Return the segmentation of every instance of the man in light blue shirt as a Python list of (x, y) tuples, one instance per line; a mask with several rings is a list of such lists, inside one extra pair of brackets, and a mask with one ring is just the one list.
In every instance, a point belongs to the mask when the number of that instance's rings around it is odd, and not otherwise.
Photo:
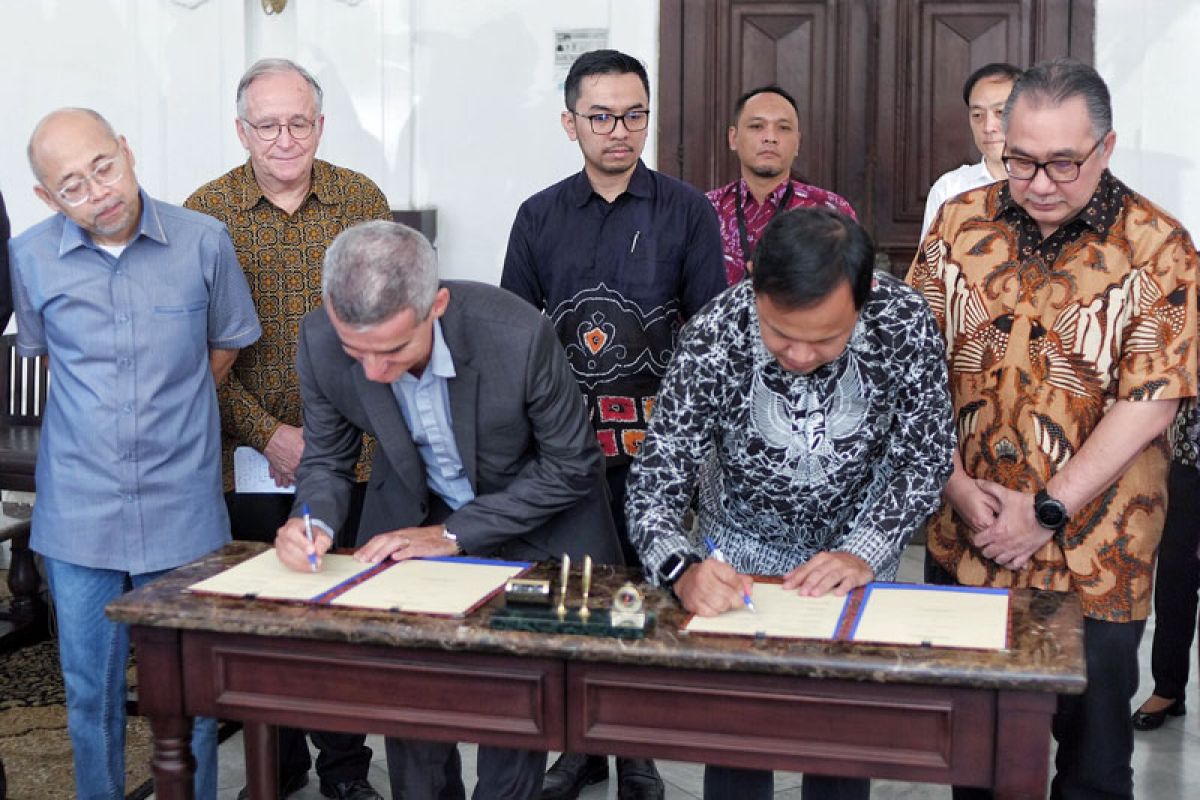
[[(37, 493), (30, 546), (43, 555), (57, 617), (78, 797), (124, 796), (125, 668), (128, 655), (128, 630), (105, 619), (104, 606), (124, 591), (217, 548), (229, 539), (229, 523), (221, 492), (216, 384), (231, 367), (238, 350), (256, 341), (262, 332), (227, 230), (212, 218), (153, 200), (138, 188), (130, 147), (99, 114), (85, 109), (59, 109), (41, 120), (31, 136), (27, 155), (38, 183), (34, 191), (56, 214), (12, 240), (11, 255), (20, 354), (50, 356), (50, 384), (36, 468)], [(216, 789), (215, 720), (197, 720), (192, 747), (197, 758), (196, 797), (214, 798)]]

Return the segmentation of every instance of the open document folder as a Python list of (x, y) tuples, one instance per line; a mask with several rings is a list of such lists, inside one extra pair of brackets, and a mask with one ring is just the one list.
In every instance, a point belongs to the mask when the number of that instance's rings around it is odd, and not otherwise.
[(347, 555), (328, 554), (323, 557), (321, 570), (315, 573), (290, 569), (280, 562), (272, 548), (216, 575), (188, 587), (188, 591), (238, 597), (389, 610), (445, 616), (462, 617), (480, 606), (503, 587), (508, 579), (526, 571), (531, 565), (527, 563), (456, 557), (385, 561), (376, 565), (362, 563)]
[(683, 628), (694, 633), (828, 640), (843, 640), (874, 643), (993, 650), (1007, 649), (1009, 626), (1009, 592), (1005, 589), (878, 583), (870, 584), (845, 596), (804, 597), (793, 590), (784, 590), (778, 578), (758, 578), (751, 594), (758, 613), (740, 607), (716, 617), (691, 616)]

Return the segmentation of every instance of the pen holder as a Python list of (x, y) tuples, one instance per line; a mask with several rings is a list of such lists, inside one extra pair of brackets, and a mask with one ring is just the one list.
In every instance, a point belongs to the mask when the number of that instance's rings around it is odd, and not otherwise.
[(524, 605), (510, 605), (494, 610), (488, 621), (489, 628), (522, 631), (534, 633), (600, 636), (624, 639), (643, 639), (647, 627), (653, 623), (653, 614), (642, 613), (639, 620), (623, 619), (610, 609), (590, 609), (586, 618), (581, 616), (579, 607), (569, 608), (565, 616), (560, 617), (555, 608)]

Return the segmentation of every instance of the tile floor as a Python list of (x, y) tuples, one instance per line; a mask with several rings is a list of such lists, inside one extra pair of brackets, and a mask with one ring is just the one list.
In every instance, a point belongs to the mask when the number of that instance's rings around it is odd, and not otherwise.
[[(1200, 797), (1200, 680), (1193, 679), (1189, 685), (1187, 702), (1193, 713), (1179, 719), (1172, 719), (1160, 730), (1137, 734), (1134, 760), (1136, 795), (1141, 800), (1170, 800)], [(666, 800), (691, 800), (702, 795), (702, 767), (696, 764), (660, 761), (659, 768), (666, 782)], [(240, 732), (222, 745), (220, 753), (220, 800), (234, 800), (244, 781), (242, 738)], [(890, 781), (875, 781), (872, 793), (873, 800), (950, 800), (949, 787)], [(376, 754), (369, 779), (385, 798), (390, 798), (382, 738), (369, 736), (368, 743)], [(1141, 651), (1142, 685), (1135, 702), (1140, 703), (1151, 691), (1149, 663), (1154, 618), (1148, 624)], [(800, 774), (776, 773), (776, 796), (782, 800), (800, 800)], [(919, 580), (921, 573), (921, 547), (910, 547), (901, 570), (901, 580)], [(581, 800), (616, 800), (615, 781), (590, 787), (580, 795)], [(463, 745), (464, 777), (469, 789), (474, 783), (474, 745)], [(296, 800), (317, 800), (321, 797), (314, 772), (308, 786), (292, 796)]]

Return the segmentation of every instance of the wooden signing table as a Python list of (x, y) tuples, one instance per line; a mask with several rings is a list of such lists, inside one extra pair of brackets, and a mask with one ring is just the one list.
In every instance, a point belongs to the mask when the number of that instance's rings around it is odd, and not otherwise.
[[(191, 797), (190, 717), (200, 714), (245, 722), (247, 775), (253, 798), (276, 797), (275, 725), (538, 749), (635, 756), (818, 773), (994, 787), (999, 798), (1043, 798), (1046, 790), (1055, 693), (1082, 693), (1085, 683), (1080, 606), (1074, 596), (1020, 589), (1013, 594), (1011, 650), (995, 652), (681, 635), (684, 612), (664, 593), (647, 590), (647, 605), (658, 617), (647, 638), (639, 641), (493, 630), (486, 626), (489, 607), (463, 620), (193, 595), (183, 588), (261, 551), (264, 545), (237, 542), (109, 605), (109, 617), (131, 625), (138, 657), (140, 708), (153, 727), (155, 795), (166, 800)], [(625, 578), (617, 569), (598, 568), (593, 598), (606, 598)]]

